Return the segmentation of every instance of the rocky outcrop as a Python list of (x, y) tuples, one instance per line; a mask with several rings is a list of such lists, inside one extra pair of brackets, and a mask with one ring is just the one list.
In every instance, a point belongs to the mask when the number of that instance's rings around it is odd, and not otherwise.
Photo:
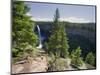
[[(24, 73), (37, 72), (46, 72), (48, 68), (48, 64), (47, 60), (45, 56), (40, 56), (42, 57), (37, 57), (34, 59), (32, 58), (28, 61), (24, 63), (13, 64), (12, 67), (12, 74), (20, 73)], [(31, 61), (31, 62), (30, 63), (30, 61)]]

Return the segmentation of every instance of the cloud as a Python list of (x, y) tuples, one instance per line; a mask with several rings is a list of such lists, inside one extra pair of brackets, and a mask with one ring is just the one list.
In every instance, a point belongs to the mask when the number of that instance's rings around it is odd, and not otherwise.
[(37, 21), (54, 21), (52, 19), (48, 18), (36, 18), (32, 17), (32, 20)]
[(61, 21), (66, 21), (76, 23), (86, 23), (90, 22), (90, 21), (83, 18), (73, 17), (70, 17), (66, 18), (60, 18)]
[[(86, 23), (90, 22), (90, 21), (83, 18), (73, 17), (68, 17), (64, 18), (60, 18), (60, 21), (65, 21), (75, 23)], [(32, 20), (37, 21), (53, 21), (53, 19), (47, 18), (38, 18), (32, 17)]]
[[(64, 17), (60, 18), (60, 21), (65, 21), (75, 23), (85, 23), (92, 22), (83, 18), (75, 17), (65, 17), (63, 18)], [(39, 18), (31, 17), (32, 20), (37, 21), (53, 21), (53, 19), (51, 18)], [(25, 14), (28, 16), (32, 16), (29, 12)]]
[(25, 14), (28, 16), (32, 16), (29, 12)]

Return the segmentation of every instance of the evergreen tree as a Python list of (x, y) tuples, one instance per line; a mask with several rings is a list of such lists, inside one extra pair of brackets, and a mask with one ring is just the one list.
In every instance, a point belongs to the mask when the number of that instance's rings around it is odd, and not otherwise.
[(83, 62), (81, 56), (81, 51), (82, 51), (79, 46), (77, 49), (72, 51), (71, 55), (71, 59), (72, 59), (71, 63), (77, 66), (81, 66)]
[(85, 60), (88, 64), (95, 65), (95, 57), (92, 52), (89, 52), (87, 55)]
[(61, 37), (62, 35), (61, 43), (62, 47), (61, 48), (61, 56), (66, 57), (69, 55), (69, 51), (68, 50), (69, 48), (67, 35), (65, 30), (65, 26), (64, 23), (60, 25), (62, 26), (60, 27), (61, 29), (61, 35), (62, 33)]
[(13, 14), (12, 17), (13, 17), (12, 21), (13, 19), (12, 24), (12, 47), (13, 55), (16, 56), (16, 54), (17, 54), (21, 51), (23, 51), (23, 47), (27, 46), (25, 45), (30, 45), (35, 46), (37, 41), (37, 37), (34, 33), (33, 30), (35, 25), (33, 21), (32, 22), (31, 17), (26, 15), (26, 14), (29, 10), (29, 6), (28, 8), (24, 3), (25, 2), (19, 1), (13, 1), (13, 6), (12, 11), (13, 9), (12, 14)]
[(60, 16), (58, 8), (57, 7), (54, 17), (54, 21), (52, 27), (52, 33), (49, 40), (49, 50), (53, 53), (59, 57), (60, 56), (64, 57), (68, 56), (69, 52), (68, 51), (69, 48), (67, 35), (66, 35), (64, 23), (60, 22), (59, 20)]

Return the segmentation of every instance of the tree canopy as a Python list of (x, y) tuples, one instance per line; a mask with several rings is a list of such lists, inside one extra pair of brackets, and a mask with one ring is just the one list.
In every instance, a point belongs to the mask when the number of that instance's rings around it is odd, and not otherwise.
[(22, 46), (25, 47), (26, 45), (30, 45), (35, 46), (37, 42), (37, 37), (34, 32), (34, 28), (35, 24), (31, 19), (31, 16), (27, 16), (26, 14), (29, 10), (29, 6), (28, 8), (24, 3), (24, 2), (17, 1), (13, 1), (13, 6), (12, 10), (13, 8), (12, 15), (13, 13), (12, 17), (13, 15), (13, 19), (12, 23), (13, 21), (12, 26), (12, 49), (14, 53), (13, 54), (14, 56), (18, 55), (18, 52), (19, 54), (22, 49), (23, 51)]
[(72, 51), (71, 56), (72, 61), (71, 62), (72, 64), (77, 66), (81, 66), (83, 63), (81, 56), (81, 51), (82, 51), (80, 47), (76, 48), (78, 49)]
[(88, 64), (95, 65), (95, 57), (93, 53), (91, 52), (90, 51), (87, 55), (85, 60)]
[(56, 55), (59, 56), (65, 57), (68, 56), (69, 52), (68, 51), (69, 48), (67, 35), (65, 31), (65, 28), (64, 23), (60, 22), (59, 20), (60, 16), (58, 8), (57, 8), (55, 12), (54, 19), (54, 21), (52, 25), (52, 30), (51, 35), (49, 39), (49, 50)]

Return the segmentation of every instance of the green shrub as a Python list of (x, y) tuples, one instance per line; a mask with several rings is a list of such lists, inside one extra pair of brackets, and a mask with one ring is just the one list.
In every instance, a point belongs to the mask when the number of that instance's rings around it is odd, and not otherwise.
[(85, 60), (88, 64), (95, 65), (95, 57), (92, 52), (89, 52), (87, 55)]
[(76, 66), (82, 66), (83, 63), (81, 55), (81, 50), (79, 46), (77, 49), (72, 51), (71, 56), (71, 60), (72, 58), (71, 63), (72, 64)]
[(67, 61), (67, 60), (63, 58), (59, 58), (57, 57), (56, 59), (56, 56), (52, 54), (52, 55), (48, 57), (49, 66), (48, 71), (59, 71), (66, 70), (68, 68)]
[(28, 58), (26, 57), (34, 57), (38, 55), (39, 55), (39, 53), (37, 49), (33, 46), (32, 46), (27, 43), (20, 43), (19, 46), (16, 47), (12, 49), (13, 54), (13, 58), (16, 58), (16, 60), (23, 60)]

